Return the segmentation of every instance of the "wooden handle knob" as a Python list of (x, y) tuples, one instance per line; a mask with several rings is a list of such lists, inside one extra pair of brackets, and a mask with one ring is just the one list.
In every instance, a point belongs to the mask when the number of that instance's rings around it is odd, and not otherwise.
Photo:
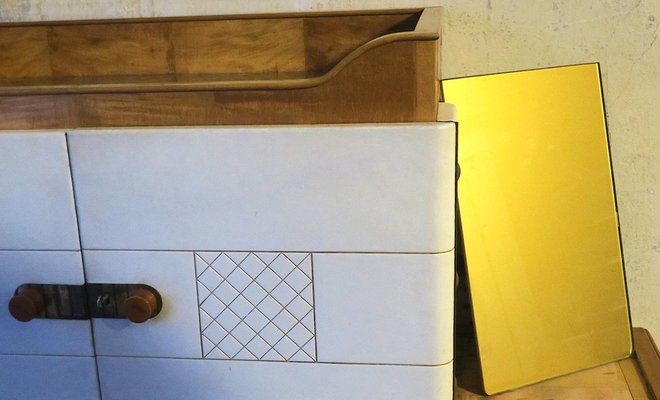
[(11, 299), (8, 306), (10, 314), (17, 320), (23, 322), (28, 322), (40, 315), (45, 309), (45, 302), (42, 293), (36, 289), (28, 287), (19, 288), (16, 293)]
[(157, 314), (158, 308), (158, 299), (155, 293), (148, 289), (144, 288), (139, 288), (131, 296), (126, 299), (123, 305), (125, 317), (133, 323), (143, 323)]

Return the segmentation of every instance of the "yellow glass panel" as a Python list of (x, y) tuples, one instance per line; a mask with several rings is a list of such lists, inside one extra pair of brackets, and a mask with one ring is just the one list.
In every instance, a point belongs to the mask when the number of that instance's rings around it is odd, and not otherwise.
[(632, 343), (617, 216), (598, 65), (583, 65), (447, 80), (443, 82), (445, 100), (457, 105), (459, 125), (459, 162), (462, 173), (457, 187), (477, 341), (486, 393), (496, 393), (626, 357), (631, 353)]

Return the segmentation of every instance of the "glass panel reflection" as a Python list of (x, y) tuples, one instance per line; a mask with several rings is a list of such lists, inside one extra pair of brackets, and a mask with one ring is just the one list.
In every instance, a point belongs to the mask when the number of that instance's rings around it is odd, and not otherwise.
[(598, 64), (583, 65), (446, 80), (442, 83), (446, 101), (457, 105), (459, 125), (459, 162), (462, 173), (457, 187), (477, 339), (486, 393), (495, 393), (626, 357), (631, 351), (630, 324)]

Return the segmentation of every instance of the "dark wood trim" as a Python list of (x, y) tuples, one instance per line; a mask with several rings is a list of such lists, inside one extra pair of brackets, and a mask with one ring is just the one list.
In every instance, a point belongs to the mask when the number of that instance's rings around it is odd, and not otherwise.
[(649, 391), (656, 399), (660, 397), (660, 352), (649, 331), (643, 328), (633, 328), (633, 339), (635, 356), (648, 387)]

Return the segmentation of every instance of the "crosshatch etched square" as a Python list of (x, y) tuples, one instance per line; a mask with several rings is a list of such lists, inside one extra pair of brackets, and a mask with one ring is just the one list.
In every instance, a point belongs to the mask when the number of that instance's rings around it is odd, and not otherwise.
[(197, 282), (203, 353), (203, 358), (214, 359), (249, 360), (266, 360), (308, 362), (316, 362), (315, 324), (312, 265), (312, 253), (256, 252), (196, 252), (194, 256)]

